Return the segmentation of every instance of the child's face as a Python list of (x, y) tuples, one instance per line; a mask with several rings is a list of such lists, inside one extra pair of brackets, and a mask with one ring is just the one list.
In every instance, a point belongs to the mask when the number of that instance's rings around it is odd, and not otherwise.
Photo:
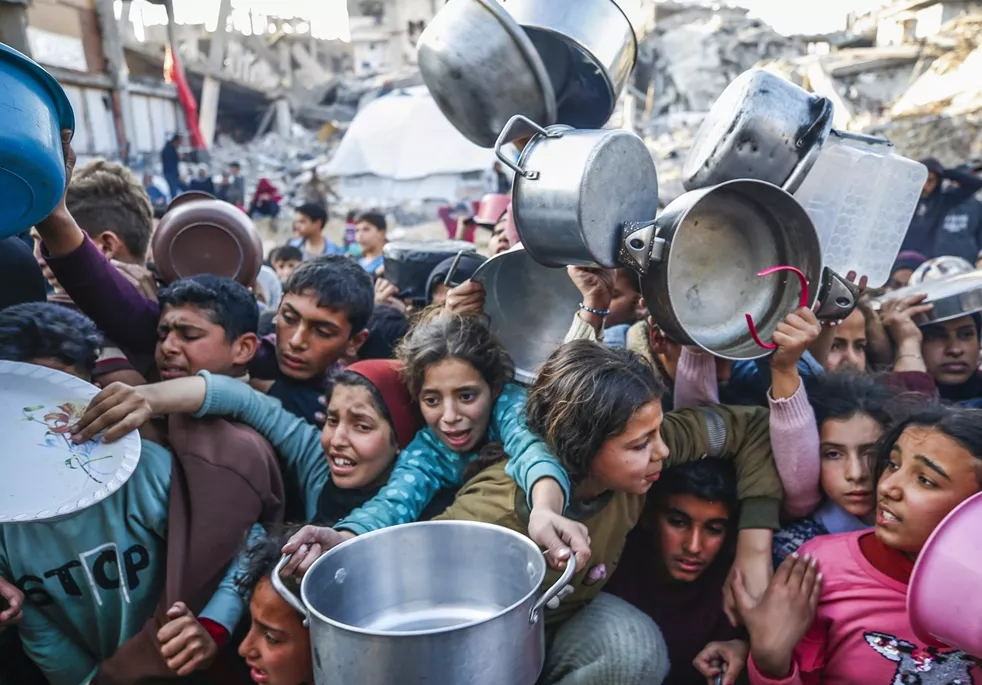
[(373, 224), (366, 221), (359, 221), (356, 227), (356, 241), (364, 252), (376, 252), (382, 249), (386, 241), (386, 232), (382, 231)]
[(878, 483), (877, 498), (876, 535), (884, 544), (905, 553), (912, 558), (918, 554), (929, 536), (945, 516), (960, 503), (981, 489), (977, 473), (979, 460), (954, 440), (934, 429), (913, 426), (906, 429), (897, 441), (891, 453), (889, 462)]
[(313, 675), (309, 631), (303, 627), (301, 616), (278, 596), (269, 579), (263, 578), (256, 586), (250, 603), (251, 623), (249, 632), (237, 651), (251, 669), (250, 674), (253, 681), (267, 685), (302, 685), (313, 682)]
[(827, 360), (826, 367), (827, 371), (836, 371), (842, 369), (850, 369), (860, 372), (866, 371), (866, 349), (867, 345), (865, 316), (861, 310), (857, 308), (838, 326), (834, 330), (834, 339)]
[(285, 282), (292, 274), (296, 268), (300, 266), (301, 262), (299, 260), (291, 259), (285, 260), (273, 260), (272, 263), (273, 268), (278, 278), (281, 282)]
[(678, 582), (695, 582), (717, 557), (726, 538), (728, 528), (729, 514), (724, 503), (706, 500), (691, 494), (674, 494), (667, 497), (657, 517), (658, 532), (662, 555), (669, 575)]
[(352, 336), (351, 324), (345, 311), (319, 306), (315, 295), (284, 294), (276, 319), (276, 351), (279, 368), (285, 376), (299, 380), (307, 380), (322, 374), (342, 358), (351, 344), (356, 350), (364, 341), (368, 331), (362, 331)]
[(203, 370), (222, 375), (240, 375), (256, 351), (255, 335), (245, 335), (229, 344), (225, 329), (212, 321), (207, 312), (190, 305), (164, 307), (158, 325), (158, 343), (155, 350), (155, 361), (161, 380), (192, 376)]
[(824, 422), (820, 430), (821, 486), (826, 495), (849, 513), (861, 519), (870, 515), (875, 506), (874, 488), (872, 467), (875, 445), (882, 433), (881, 425), (866, 414), (857, 414), (847, 419), (831, 419)]
[(668, 457), (669, 451), (660, 434), (663, 412), (660, 400), (653, 400), (636, 411), (621, 434), (607, 439), (591, 464), (589, 477), (594, 483), (598, 492), (615, 491), (639, 495), (645, 494), (659, 478), (664, 460)]
[(321, 223), (313, 221), (310, 217), (297, 211), (294, 216), (293, 227), (294, 234), (305, 239), (319, 235), (322, 229)]
[(506, 219), (502, 218), (494, 227), (488, 245), (488, 256), (492, 257), (498, 254), (506, 251), (511, 247), (506, 232)]
[(473, 451), (484, 441), (495, 399), (494, 393), (478, 371), (469, 362), (449, 357), (427, 368), (419, 399), (421, 411), (427, 424), (437, 435), (442, 442), (454, 452), (465, 453)]
[(610, 313), (606, 318), (605, 325), (611, 327), (627, 323), (633, 323), (636, 319), (640, 295), (633, 289), (628, 276), (624, 271), (619, 269), (616, 273), (612, 299), (609, 307)]
[(936, 382), (948, 385), (959, 385), (969, 380), (978, 370), (980, 353), (979, 344), (979, 335), (972, 317), (968, 316), (928, 326), (922, 329), (923, 334), (922, 353), (927, 370)]
[(326, 418), (321, 438), (321, 442), (327, 458), (333, 481), (338, 487), (345, 489), (361, 488), (375, 483), (386, 473), (395, 460), (398, 450), (393, 439), (391, 426), (380, 414), (368, 389), (356, 386), (335, 385), (326, 412)]

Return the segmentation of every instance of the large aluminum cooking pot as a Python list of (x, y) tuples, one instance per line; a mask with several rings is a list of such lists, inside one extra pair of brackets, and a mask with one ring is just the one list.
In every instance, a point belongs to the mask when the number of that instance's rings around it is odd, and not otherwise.
[[(637, 135), (623, 130), (577, 130), (561, 125), (543, 128), (522, 116), (515, 116), (502, 131), (495, 149), (500, 160), (516, 172), (512, 192), (512, 213), (525, 249), (540, 264), (551, 266), (596, 264), (608, 268), (617, 267), (621, 241), (620, 227), (625, 222), (646, 221), (655, 216), (658, 206), (657, 172), (651, 155), (644, 143)], [(516, 165), (501, 149), (514, 127), (532, 127), (538, 133), (527, 143)]]
[[(752, 339), (745, 316), (751, 314), (762, 339), (769, 340), (780, 321), (798, 306), (801, 290), (798, 280), (789, 273), (760, 277), (756, 274), (775, 266), (790, 265), (802, 271), (808, 283), (811, 305), (818, 294), (828, 290), (823, 280), (822, 259), (817, 233), (806, 212), (789, 193), (769, 183), (753, 180), (740, 180), (686, 193), (671, 203), (652, 225), (656, 233), (642, 281), (643, 297), (652, 316), (669, 337), (682, 344), (694, 344), (716, 356), (733, 360), (757, 359), (771, 353)], [(625, 245), (630, 246), (634, 235), (625, 237)]]
[(278, 578), (286, 558), (275, 569), (271, 581), (283, 599), (309, 619), (316, 685), (467, 683), (471, 685), (534, 685), (546, 655), (542, 610), (571, 579), (576, 564), (569, 564), (558, 582), (543, 594), (539, 591), (547, 570), (543, 554), (529, 538), (499, 526), (474, 522), (448, 521), (415, 523), (388, 528), (359, 536), (330, 550), (313, 564), (301, 582), (302, 603)]
[(710, 187), (733, 180), (750, 179), (766, 181), (794, 192), (814, 164), (821, 148), (831, 131), (833, 108), (828, 99), (811, 93), (764, 69), (751, 69), (734, 79), (713, 105), (696, 134), (683, 166), (683, 186), (688, 190)]
[(515, 365), (515, 377), (520, 383), (530, 384), (534, 379), (538, 369), (564, 340), (582, 296), (564, 269), (552, 268), (538, 264), (520, 244), (493, 257), (480, 266), (474, 274), (473, 280), (483, 283), (486, 295), (484, 311), (489, 317), (491, 330), (509, 353)]
[(491, 148), (504, 126), (514, 114), (522, 114), (543, 125), (555, 124), (557, 115), (556, 96), (546, 68), (529, 37), (496, 0), (449, 0), (424, 30), (418, 42), (418, 63), (424, 82), (443, 114), (465, 137), (481, 147)]
[(544, 62), (552, 83), (558, 103), (558, 122), (577, 128), (601, 128), (613, 113), (616, 102), (631, 74), (637, 57), (636, 32), (630, 21), (639, 13), (638, 0), (578, 0), (571, 2), (532, 0), (504, 0), (504, 7), (526, 31)]

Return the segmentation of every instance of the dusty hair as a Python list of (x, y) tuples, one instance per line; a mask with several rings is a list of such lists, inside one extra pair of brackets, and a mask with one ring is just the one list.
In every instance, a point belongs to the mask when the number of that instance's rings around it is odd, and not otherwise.
[(514, 364), (508, 353), (492, 333), (483, 317), (476, 315), (445, 314), (422, 317), (403, 339), (398, 348), (397, 356), (405, 365), (404, 375), (410, 394), (414, 400), (418, 399), (424, 382), (426, 370), (431, 366), (447, 359), (458, 359), (468, 363), (476, 369), (493, 392), (497, 393), (514, 378)]
[(554, 352), (542, 367), (529, 393), (526, 405), (526, 418), (529, 429), (542, 440), (563, 466), (574, 483), (579, 483), (589, 474), (591, 463), (607, 440), (622, 433), (635, 413), (645, 405), (661, 399), (666, 389), (649, 362), (639, 355), (625, 349), (611, 349), (592, 341), (578, 340), (567, 343)]
[(145, 259), (153, 227), (153, 209), (148, 195), (143, 186), (130, 170), (117, 163), (102, 159), (97, 159), (76, 170), (73, 174), (66, 196), (66, 206), (80, 227), (93, 238), (107, 231), (115, 233), (135, 259), (141, 262)]

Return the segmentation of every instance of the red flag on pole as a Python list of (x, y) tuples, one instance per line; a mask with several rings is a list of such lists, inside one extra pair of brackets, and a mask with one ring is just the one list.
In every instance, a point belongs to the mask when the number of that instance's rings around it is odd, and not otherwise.
[(175, 84), (180, 102), (184, 111), (186, 121), (189, 131), (192, 146), (196, 149), (207, 149), (202, 136), (199, 126), (197, 102), (188, 84), (182, 65), (172, 44), (167, 44), (166, 49), (164, 67), (164, 76), (166, 82)]

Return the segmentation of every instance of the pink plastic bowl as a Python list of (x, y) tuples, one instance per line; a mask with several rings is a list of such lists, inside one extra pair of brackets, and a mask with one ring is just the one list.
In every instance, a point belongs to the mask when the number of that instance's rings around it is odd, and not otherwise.
[(935, 529), (922, 550), (913, 570), (908, 590), (907, 607), (908, 619), (917, 638), (926, 643), (938, 642), (963, 651), (975, 657), (982, 657), (982, 544), (979, 533), (982, 526), (982, 493), (978, 493), (955, 508)]

